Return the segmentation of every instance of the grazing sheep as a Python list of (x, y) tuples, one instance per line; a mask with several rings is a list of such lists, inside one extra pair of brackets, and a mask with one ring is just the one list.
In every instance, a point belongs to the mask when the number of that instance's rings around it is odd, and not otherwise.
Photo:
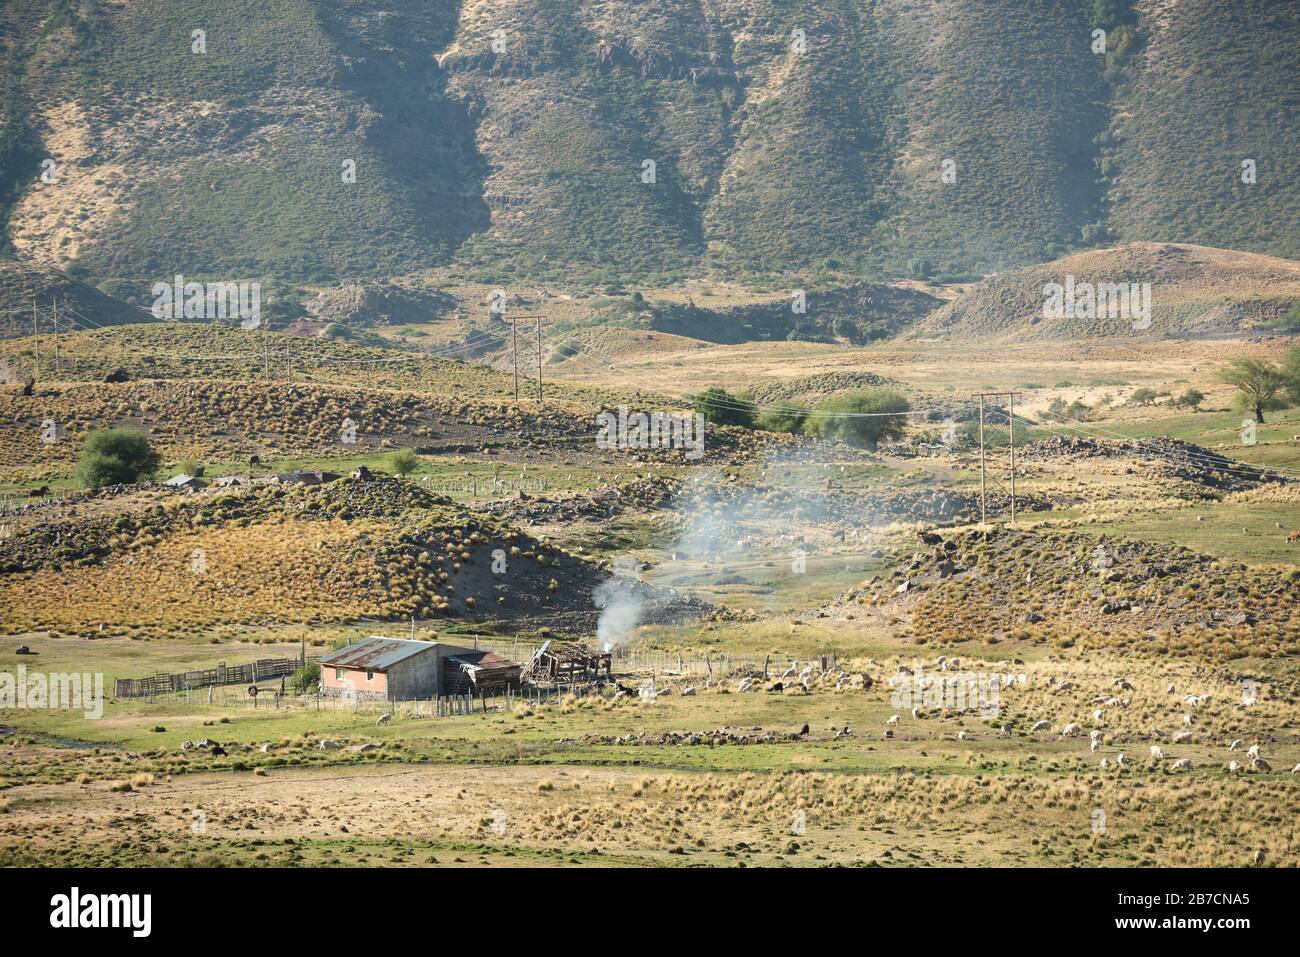
[(1272, 771), (1271, 767), (1266, 761), (1257, 757), (1252, 760), (1251, 765), (1252, 769), (1258, 772), (1268, 773)]
[(1253, 744), (1247, 751), (1247, 756), (1253, 759), (1260, 757), (1260, 746), (1257, 744)]
[(1182, 719), (1184, 726), (1191, 726), (1193, 723), (1193, 718), (1191, 714), (1183, 714)]
[(1232, 741), (1229, 747), (1229, 751), (1234, 752), (1240, 750), (1244, 743), (1243, 739), (1236, 739)]
[(1300, 762), (1292, 769), (1291, 773), (1294, 774), (1300, 773)]
[(376, 720), (376, 725), (386, 725), (391, 723), (393, 715), (390, 713), (384, 713)]
[(1266, 855), (1265, 849), (1261, 848), (1256, 850), (1252, 858), (1254, 865), (1259, 866), (1264, 862)]
[(1062, 732), (1062, 737), (1071, 737), (1079, 735), (1083, 730), (1079, 724), (1071, 722), (1065, 726)]
[(895, 714), (887, 719), (886, 724), (888, 726), (897, 726), (900, 721), (900, 715)]
[(967, 732), (963, 731), (958, 731), (957, 738), (959, 740), (968, 740)]
[(1127, 762), (1126, 754), (1122, 752), (1116, 757), (1116, 766), (1120, 768), (1124, 767)]
[(914, 707), (911, 711), (911, 717), (915, 720), (920, 720), (921, 717), (921, 713), (919, 709)]
[(1183, 744), (1184, 743), (1190, 743), (1192, 739), (1192, 733), (1184, 731), (1179, 733), (1173, 737), (1173, 743)]
[(1099, 739), (1093, 739), (1090, 743), (1090, 750), (1094, 753), (1099, 750), (1103, 742)]
[(1175, 684), (1169, 684), (1166, 690), (1166, 694), (1171, 694), (1175, 693)]
[(1031, 727), (1031, 733), (1034, 733), (1042, 731), (1050, 730), (1051, 726), (1051, 722), (1046, 720), (1040, 720)]
[(681, 695), (684, 696), (692, 696), (696, 695), (696, 689), (692, 686), (688, 686), (682, 690)]
[(1151, 758), (1158, 761), (1163, 760), (1165, 756), (1162, 749), (1158, 746), (1151, 746), (1150, 753)]
[(1236, 773), (1242, 771), (1242, 765), (1235, 761), (1229, 762), (1228, 769), (1231, 772)]
[(1092, 716), (1094, 723), (1102, 723), (1104, 720), (1104, 711), (1099, 709), (1094, 712)]
[(1100, 767), (1104, 770), (1110, 768), (1110, 761), (1107, 757), (1103, 757), (1100, 762)]
[(1152, 737), (1165, 738), (1169, 736), (1168, 732), (1161, 728), (1157, 727), (1152, 729)]
[(1182, 758), (1177, 760), (1170, 766), (1170, 770), (1175, 770), (1191, 769), (1192, 765), (1190, 759)]

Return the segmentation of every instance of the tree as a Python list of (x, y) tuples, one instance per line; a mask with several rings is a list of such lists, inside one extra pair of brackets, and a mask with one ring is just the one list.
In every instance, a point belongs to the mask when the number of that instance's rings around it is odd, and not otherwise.
[(1141, 406), (1149, 406), (1154, 403), (1158, 395), (1154, 389), (1143, 387), (1135, 390), (1132, 395), (1130, 400), (1133, 404)]
[(766, 410), (758, 415), (756, 422), (758, 428), (767, 431), (797, 434), (802, 430), (810, 411), (806, 408), (789, 406), (771, 410)]
[(1189, 388), (1174, 400), (1175, 405), (1182, 408), (1188, 408), (1194, 412), (1199, 411), (1199, 407), (1204, 401), (1206, 397), (1202, 392), (1194, 388)]
[(906, 397), (887, 390), (863, 390), (857, 392), (832, 398), (821, 404), (806, 420), (803, 427), (805, 433), (820, 438), (837, 440), (873, 448), (881, 442), (901, 437), (905, 433), (906, 417), (902, 414), (911, 410)]
[(756, 407), (749, 400), (734, 396), (721, 388), (713, 387), (695, 396), (693, 400), (693, 411), (704, 415), (707, 422), (712, 424), (731, 425), (747, 428), (753, 428), (755, 423)]
[(1283, 408), (1288, 403), (1282, 395), (1288, 386), (1283, 370), (1266, 360), (1244, 357), (1239, 357), (1230, 361), (1219, 373), (1219, 378), (1224, 382), (1237, 388), (1238, 392), (1236, 400), (1238, 407), (1250, 410), (1257, 424), (1263, 424), (1265, 410)]
[(132, 483), (148, 477), (160, 466), (160, 456), (151, 446), (145, 433), (126, 428), (112, 428), (90, 432), (85, 438), (80, 448), (76, 476), (79, 483), (88, 488), (97, 488), (107, 485)]
[(389, 459), (389, 464), (394, 473), (400, 476), (405, 476), (415, 471), (420, 466), (420, 460), (417, 454), (411, 449), (402, 449), (393, 453)]

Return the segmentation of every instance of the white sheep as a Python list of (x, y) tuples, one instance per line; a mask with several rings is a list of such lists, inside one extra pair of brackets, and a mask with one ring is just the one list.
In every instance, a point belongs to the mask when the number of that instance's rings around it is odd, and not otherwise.
[(968, 740), (968, 736), (966, 731), (963, 730), (958, 732), (957, 737), (958, 740)]
[(900, 717), (897, 713), (887, 719), (886, 724), (888, 726), (895, 726), (899, 725)]
[(1229, 745), (1229, 751), (1234, 752), (1240, 750), (1244, 743), (1243, 739), (1236, 739)]
[(1037, 733), (1035, 732), (1050, 730), (1051, 726), (1051, 722), (1046, 720), (1040, 720), (1031, 727), (1031, 733)]
[(1229, 771), (1234, 773), (1242, 771), (1242, 765), (1235, 761), (1229, 762), (1228, 769)]
[(1182, 717), (1183, 725), (1190, 727), (1193, 723), (1193, 718), (1191, 714), (1184, 714)]
[(1116, 759), (1116, 766), (1120, 768), (1124, 767), (1127, 762), (1127, 758), (1125, 753), (1121, 752)]
[(1171, 766), (1171, 770), (1191, 769), (1192, 765), (1190, 759), (1182, 758), (1173, 762)]
[(1100, 762), (1100, 767), (1104, 770), (1110, 768), (1110, 761), (1107, 757), (1103, 757)]
[(1153, 745), (1150, 749), (1150, 755), (1152, 759), (1158, 760), (1163, 760), (1165, 756), (1162, 749), (1158, 746)]
[(1173, 737), (1173, 743), (1179, 744), (1186, 743), (1190, 743), (1192, 740), (1192, 732), (1184, 731), (1177, 734)]
[(1082, 730), (1079, 724), (1072, 722), (1065, 726), (1062, 732), (1062, 737), (1072, 737), (1080, 734)]
[(1247, 751), (1247, 756), (1253, 759), (1260, 757), (1260, 748), (1259, 744), (1253, 744)]
[(911, 717), (915, 720), (920, 720), (921, 716), (920, 709), (914, 707), (911, 711)]
[(1300, 762), (1292, 769), (1291, 773), (1294, 774), (1300, 773)]
[(1099, 724), (1104, 721), (1104, 711), (1100, 709), (1094, 711), (1092, 718), (1094, 723)]

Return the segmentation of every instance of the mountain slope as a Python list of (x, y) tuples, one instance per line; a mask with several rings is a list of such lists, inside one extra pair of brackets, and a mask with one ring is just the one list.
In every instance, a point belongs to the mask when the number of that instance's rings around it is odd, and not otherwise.
[[(11, 0), (0, 14), (0, 165), (7, 177), (0, 204), (9, 242), (22, 256), (135, 292), (162, 276), (319, 282), (404, 274), (451, 264), (495, 285), (541, 277), (603, 282), (634, 276), (673, 281), (704, 271), (746, 274), (971, 275), (1049, 259), (1114, 235), (1129, 241), (1183, 241), (1298, 256), (1300, 122), (1293, 51), (1300, 43), (1298, 10), (1266, 0), (1108, 0), (1104, 3), (1048, 2), (1027, 11), (995, 0), (802, 0), (432, 0), (134, 0), (130, 3)], [(38, 179), (40, 157), (56, 161), (56, 182)], [(1107, 51), (1092, 52), (1091, 29), (1107, 29)], [(1242, 160), (1256, 161), (1258, 182), (1241, 182)], [(356, 183), (344, 182), (344, 162), (355, 162)], [(207, 52), (192, 52), (200, 28)]]
[[(1185, 244), (1134, 243), (1108, 249), (1078, 253), (1052, 262), (1010, 270), (991, 276), (954, 301), (941, 307), (912, 330), (914, 336), (971, 339), (1012, 335), (1019, 339), (1053, 340), (1126, 335), (1162, 336), (1252, 330), (1283, 315), (1300, 296), (1300, 261)], [(1142, 328), (1142, 318), (1135, 313), (1087, 317), (1078, 310), (1061, 318), (1044, 317), (1047, 284), (1065, 285), (1069, 276), (1081, 291), (1084, 284), (1150, 284), (1150, 325)]]

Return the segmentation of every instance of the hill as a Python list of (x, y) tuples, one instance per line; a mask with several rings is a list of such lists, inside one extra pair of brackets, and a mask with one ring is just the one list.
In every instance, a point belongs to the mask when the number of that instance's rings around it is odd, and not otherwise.
[[(1186, 244), (1134, 243), (1108, 249), (1079, 253), (1047, 263), (1015, 269), (993, 275), (938, 310), (912, 330), (915, 336), (967, 339), (1014, 335), (1018, 339), (1060, 340), (1137, 334), (1167, 336), (1262, 331), (1266, 323), (1281, 317), (1300, 296), (1300, 261)], [(1078, 309), (1060, 318), (1044, 318), (1045, 288), (1051, 283), (1064, 287), (1069, 276), (1080, 290), (1083, 284), (1150, 284), (1150, 326), (1144, 329), (1132, 315), (1081, 316)]]
[(0, 260), (0, 339), (33, 335), (33, 304), (37, 305), (37, 334), (49, 337), (54, 331), (53, 303), (57, 302), (61, 311), (61, 332), (68, 333), (91, 327), (155, 322), (154, 318), (145, 311), (105, 294), (94, 287), (74, 279), (54, 269), (13, 260)]
[[(1182, 240), (1297, 257), (1300, 184), (1285, 168), (1300, 147), (1291, 54), (1300, 39), (1300, 11), (1265, 0), (1148, 0), (1046, 5), (1033, 14), (994, 0), (888, 0), (866, 5), (827, 0), (652, 4), (626, 0), (386, 0), (135, 0), (128, 4), (11, 0), (0, 15), (0, 169), (0, 211), (11, 247), (32, 260), (67, 268), (131, 300), (160, 276), (329, 283), (448, 267), (498, 285), (541, 276), (600, 282), (635, 275), (672, 282), (709, 270), (736, 275), (933, 276), (952, 279), (1061, 256), (1116, 236), (1128, 241)], [(1107, 30), (1106, 52), (1092, 52), (1091, 29)], [(54, 182), (39, 179), (43, 156), (56, 162)], [(1255, 182), (1241, 181), (1245, 159), (1256, 163)]]

